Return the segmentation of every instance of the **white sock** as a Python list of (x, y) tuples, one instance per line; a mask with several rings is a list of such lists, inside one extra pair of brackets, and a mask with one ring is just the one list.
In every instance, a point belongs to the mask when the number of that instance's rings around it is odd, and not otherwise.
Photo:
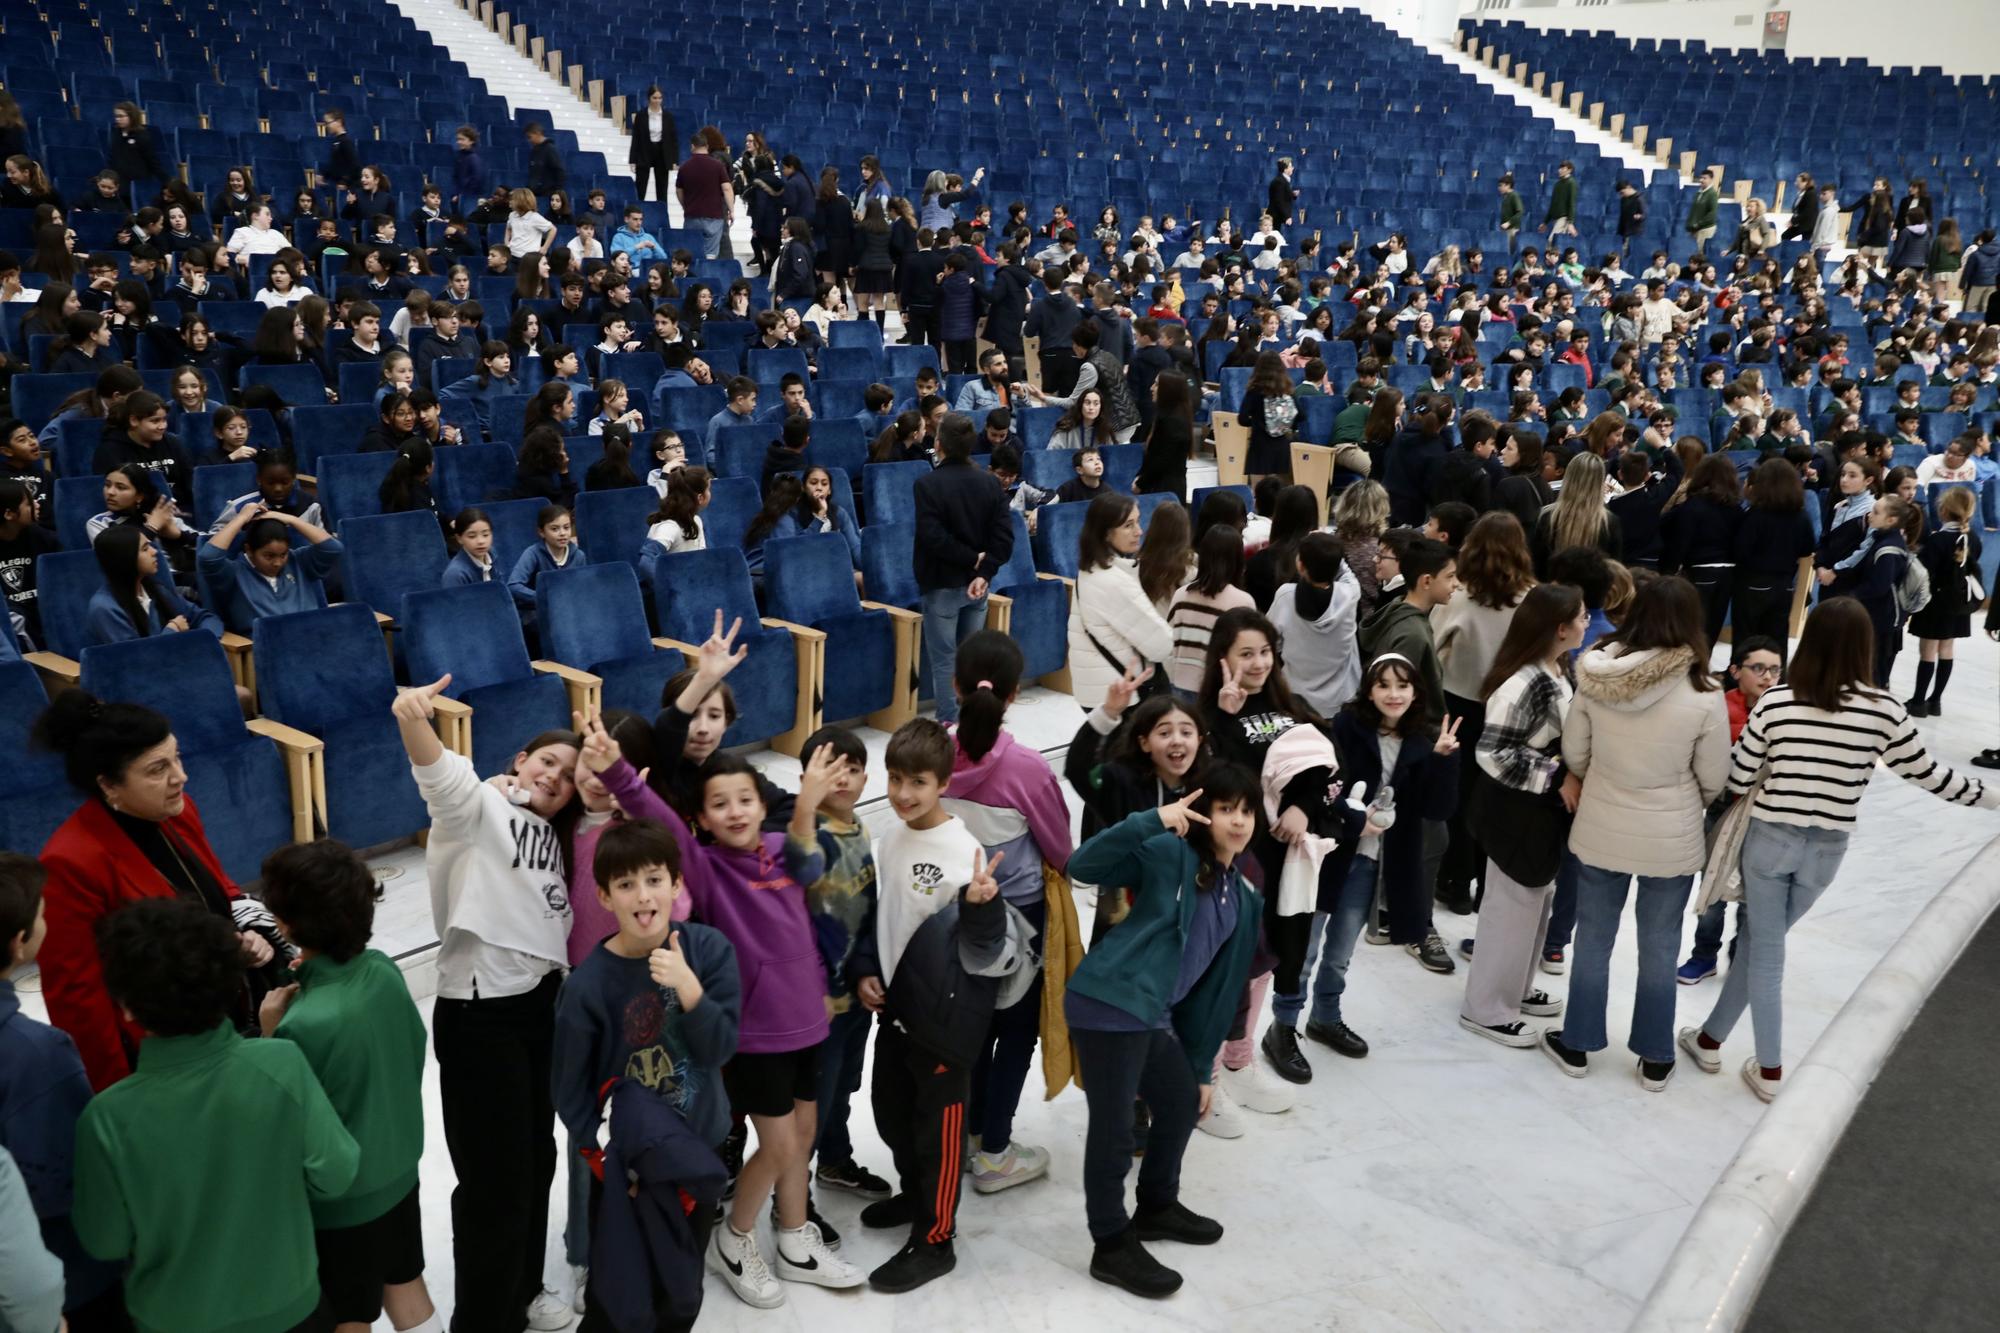
[(811, 1257), (810, 1247), (804, 1226), (794, 1229), (776, 1228), (775, 1233), (779, 1251), (786, 1259), (801, 1263)]
[(433, 1314), (423, 1321), (406, 1329), (398, 1330), (398, 1333), (444, 1333), (444, 1326), (441, 1316), (434, 1310)]
[(754, 1231), (748, 1233), (737, 1230), (732, 1222), (727, 1222), (721, 1239), (732, 1251), (739, 1254), (755, 1243)]

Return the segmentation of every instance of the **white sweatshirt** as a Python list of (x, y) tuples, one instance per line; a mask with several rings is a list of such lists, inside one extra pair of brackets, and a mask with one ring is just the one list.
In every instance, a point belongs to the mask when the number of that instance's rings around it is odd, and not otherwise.
[(411, 768), (433, 821), (426, 859), (435, 928), (439, 931), (438, 997), (461, 1000), (525, 994), (566, 962), (571, 913), (562, 845), (554, 826), (527, 807), (514, 805), (497, 787), (481, 782), (468, 759), (448, 751), (435, 764)]
[(982, 849), (962, 819), (951, 817), (933, 829), (918, 831), (898, 821), (878, 840), (874, 852), (878, 878), (877, 943), (884, 987), (888, 987), (902, 952), (924, 922), (950, 902), (973, 875), (974, 858)]

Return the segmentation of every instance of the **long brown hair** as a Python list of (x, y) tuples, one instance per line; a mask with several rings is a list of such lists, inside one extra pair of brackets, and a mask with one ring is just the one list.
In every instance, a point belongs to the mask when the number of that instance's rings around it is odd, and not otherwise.
[(1294, 386), (1279, 354), (1266, 351), (1258, 355), (1246, 392), (1254, 392), (1269, 396), (1291, 396), (1294, 392)]
[(1157, 604), (1162, 602), (1187, 581), (1190, 546), (1191, 522), (1186, 509), (1180, 504), (1169, 501), (1156, 509), (1148, 525), (1138, 557), (1137, 570), (1141, 586), (1148, 599)]
[(1481, 515), (1465, 536), (1457, 558), (1457, 578), (1475, 604), (1493, 609), (1502, 609), (1515, 605), (1535, 583), (1532, 555), (1518, 517), (1503, 509)]
[(1313, 708), (1294, 696), (1284, 676), (1281, 636), (1267, 617), (1251, 608), (1236, 608), (1222, 614), (1213, 625), (1198, 696), (1198, 700), (1211, 731), (1218, 712), (1217, 701), (1223, 680), (1222, 661), (1240, 635), (1249, 631), (1261, 634), (1273, 648), (1274, 664), (1262, 690), (1272, 708), (1304, 722), (1320, 721)]
[(1480, 686), (1479, 695), (1484, 700), (1523, 667), (1547, 661), (1561, 628), (1583, 611), (1584, 599), (1580, 590), (1568, 584), (1542, 583), (1529, 590), (1517, 608), (1493, 663)]
[(1709, 648), (1699, 596), (1691, 583), (1677, 575), (1652, 578), (1635, 588), (1631, 602), (1618, 628), (1599, 642), (1604, 645), (1613, 643), (1630, 650), (1687, 648), (1693, 656), (1688, 668), (1689, 681), (1697, 691), (1707, 692), (1718, 687), (1708, 665)]
[(1785, 682), (1799, 701), (1828, 712), (1839, 712), (1850, 694), (1880, 695), (1874, 684), (1875, 653), (1873, 624), (1866, 609), (1853, 597), (1839, 596), (1822, 601), (1809, 613), (1787, 669)]
[(1079, 537), (1079, 569), (1084, 572), (1111, 567), (1118, 555), (1110, 543), (1110, 533), (1123, 524), (1136, 507), (1136, 501), (1130, 496), (1107, 488), (1089, 502)]
[(1384, 387), (1375, 394), (1370, 411), (1363, 428), (1364, 440), (1371, 444), (1388, 442), (1395, 432), (1397, 419), (1396, 414), (1403, 401), (1402, 392), (1391, 387)]
[(1750, 477), (1749, 500), (1751, 508), (1783, 514), (1797, 514), (1803, 512), (1805, 500), (1803, 487), (1797, 468), (1778, 456), (1760, 463)]

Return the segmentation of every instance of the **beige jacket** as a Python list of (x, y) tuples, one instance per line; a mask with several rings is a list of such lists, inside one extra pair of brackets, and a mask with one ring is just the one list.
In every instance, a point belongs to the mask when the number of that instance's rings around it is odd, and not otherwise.
[(1684, 648), (1625, 651), (1617, 646), (1590, 649), (1576, 662), (1577, 692), (1564, 724), (1563, 761), (1584, 783), (1570, 838), (1569, 849), (1588, 866), (1652, 876), (1692, 875), (1705, 863), (1704, 810), (1725, 787), (1731, 754), (1723, 690), (1697, 691), (1687, 677), (1693, 654)]

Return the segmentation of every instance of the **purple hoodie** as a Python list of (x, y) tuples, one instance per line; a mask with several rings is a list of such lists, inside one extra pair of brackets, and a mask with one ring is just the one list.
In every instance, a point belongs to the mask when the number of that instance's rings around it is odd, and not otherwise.
[(1058, 780), (1041, 753), (1020, 744), (1003, 729), (990, 752), (976, 761), (957, 749), (953, 775), (945, 793), (948, 810), (962, 818), (990, 855), (999, 851), (1007, 854), (996, 875), (1004, 898), (1017, 905), (1043, 900), (1042, 864), (1064, 872), (1072, 850), (1069, 810)]
[[(719, 929), (735, 948), (743, 990), (737, 1052), (754, 1054), (794, 1052), (819, 1044), (829, 1033), (827, 973), (808, 914), (805, 891), (789, 871), (784, 858), (786, 838), (782, 832), (764, 833), (755, 851), (740, 851), (697, 842), (684, 820), (663, 804), (657, 815), (673, 833), (681, 849), (686, 890), (693, 918)], [(603, 784), (623, 809), (639, 809), (644, 803), (644, 785), (631, 765), (622, 759), (603, 774)]]

